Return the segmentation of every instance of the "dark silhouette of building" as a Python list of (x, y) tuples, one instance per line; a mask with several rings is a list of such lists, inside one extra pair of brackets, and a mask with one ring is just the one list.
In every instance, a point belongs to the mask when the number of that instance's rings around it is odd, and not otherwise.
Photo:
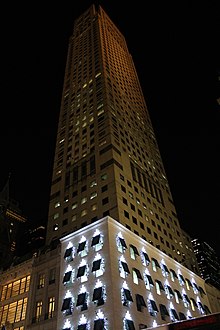
[(197, 260), (201, 277), (208, 283), (214, 286), (220, 290), (220, 261), (216, 253), (212, 247), (208, 244), (204, 242), (197, 238), (197, 239), (192, 240), (193, 247)]
[(0, 269), (8, 266), (16, 255), (18, 250), (19, 240), (19, 233), (21, 228), (27, 220), (27, 219), (22, 213), (18, 202), (10, 198), (10, 191), (9, 187), (10, 181), (10, 174), (6, 183), (0, 193)]

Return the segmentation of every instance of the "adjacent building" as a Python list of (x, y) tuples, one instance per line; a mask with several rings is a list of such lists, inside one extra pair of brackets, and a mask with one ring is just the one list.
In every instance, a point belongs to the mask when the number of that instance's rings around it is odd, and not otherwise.
[(197, 260), (201, 277), (208, 283), (214, 286), (220, 290), (220, 262), (218, 257), (213, 249), (208, 243), (204, 242), (197, 238), (197, 239), (192, 240), (193, 247)]
[(10, 265), (18, 250), (18, 239), (22, 228), (24, 224), (28, 219), (23, 215), (18, 202), (11, 198), (10, 193), (10, 176), (9, 176), (6, 183), (0, 192), (0, 270), (6, 268)]

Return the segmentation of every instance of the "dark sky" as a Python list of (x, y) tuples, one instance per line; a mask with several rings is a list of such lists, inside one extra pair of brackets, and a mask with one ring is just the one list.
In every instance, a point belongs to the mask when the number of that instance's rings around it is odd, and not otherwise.
[[(194, 238), (198, 237), (207, 242), (220, 254), (220, 162), (219, 158), (220, 144), (220, 107), (216, 99), (220, 96), (219, 80), (220, 72), (220, 53), (218, 49), (220, 32), (219, 1), (171, 1), (139, 0), (133, 1), (98, 1), (126, 38), (128, 47), (136, 67), (155, 131), (179, 219), (182, 227)], [(1, 29), (1, 80), (1, 111), (0, 148), (1, 152), (0, 171), (0, 189), (11, 171), (11, 196), (19, 202), (24, 214), (34, 223), (47, 218), (49, 191), (55, 142), (68, 42), (73, 26), (74, 21), (93, 1), (74, 0), (74, 1), (51, 2), (51, 7), (45, 7), (45, 2), (5, 4), (2, 13), (4, 24)]]

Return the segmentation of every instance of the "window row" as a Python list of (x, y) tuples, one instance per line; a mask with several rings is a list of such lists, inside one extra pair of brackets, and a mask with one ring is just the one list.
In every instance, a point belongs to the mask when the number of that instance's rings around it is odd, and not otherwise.
[[(89, 250), (89, 244), (87, 240), (84, 240), (78, 243), (77, 250), (75, 247), (71, 246), (66, 249), (64, 255), (64, 259), (69, 262), (72, 261), (76, 254), (77, 254), (81, 257), (83, 257), (87, 255)], [(98, 235), (93, 236), (90, 247), (94, 247), (95, 251), (97, 251), (101, 249), (103, 245), (103, 236), (100, 234), (96, 234)]]
[[(186, 286), (187, 290), (193, 289), (194, 293), (196, 294), (200, 293), (202, 295), (206, 294), (202, 287), (197, 285), (195, 282), (191, 281), (187, 278), (184, 278), (182, 274), (180, 273), (177, 274), (173, 269), (168, 269), (168, 268), (164, 262), (159, 263), (157, 259), (152, 257), (152, 258), (149, 257), (146, 251), (142, 250), (139, 252), (137, 248), (137, 247), (132, 244), (129, 244), (129, 251), (131, 259), (135, 260), (140, 256), (141, 261), (144, 266), (148, 266), (151, 263), (153, 271), (156, 272), (160, 269), (164, 277), (170, 277), (172, 281), (178, 280), (180, 285), (182, 286)], [(119, 252), (123, 253), (128, 249), (125, 239), (119, 236), (117, 236), (116, 241), (117, 247)]]

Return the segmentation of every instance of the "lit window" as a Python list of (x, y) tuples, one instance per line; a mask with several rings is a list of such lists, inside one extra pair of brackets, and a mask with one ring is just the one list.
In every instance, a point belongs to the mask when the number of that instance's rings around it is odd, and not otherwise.
[(139, 255), (139, 253), (137, 249), (134, 245), (130, 244), (130, 254), (131, 258), (135, 260), (137, 255), (138, 257)]
[(81, 211), (81, 217), (85, 216), (87, 214), (87, 210), (85, 209)]
[(36, 315), (35, 317), (37, 322), (39, 322), (42, 314), (43, 303), (42, 301), (38, 301), (36, 304)]
[(138, 284), (140, 278), (142, 281), (143, 279), (140, 272), (137, 268), (133, 268), (132, 272), (133, 276), (133, 282), (136, 284)]
[(59, 213), (55, 213), (57, 214), (54, 214), (53, 218), (54, 220), (58, 218), (59, 218)]
[(93, 192), (92, 194), (91, 192), (90, 199), (95, 199), (93, 198), (97, 197), (97, 192)]
[(190, 298), (190, 302), (192, 310), (195, 311), (195, 310), (198, 306), (196, 302), (193, 298)]
[(116, 242), (118, 249), (118, 251), (122, 253), (126, 250), (124, 249), (127, 249), (127, 246), (125, 241), (122, 237), (118, 236), (117, 235)]
[(91, 210), (93, 211), (97, 210), (97, 204), (93, 204), (92, 206), (91, 204)]
[(171, 280), (174, 282), (176, 277), (177, 280), (178, 278), (178, 277), (176, 273), (173, 269), (170, 269)]
[(180, 303), (178, 302), (183, 299), (180, 293), (177, 289), (174, 290), (174, 294), (176, 302), (176, 303)]
[(190, 287), (192, 287), (192, 284), (189, 279), (186, 278), (185, 281), (186, 279), (186, 286), (187, 290), (190, 290)]
[(160, 266), (158, 262), (155, 258), (153, 258), (151, 259), (152, 265), (152, 267), (153, 271), (157, 272), (157, 268), (160, 268)]
[(97, 183), (94, 179), (90, 184), (91, 189), (92, 187), (97, 186)]
[(126, 262), (122, 261), (120, 261), (119, 266), (120, 275), (123, 279), (124, 278), (130, 274), (130, 271)]
[(156, 291), (158, 295), (161, 295), (161, 291), (165, 291), (165, 290), (161, 281), (159, 280), (154, 281), (156, 282)]
[(86, 203), (87, 199), (87, 197), (85, 197), (81, 199), (81, 204), (82, 204)]
[(45, 285), (45, 274), (39, 274), (38, 284), (38, 288), (43, 288)]
[(77, 203), (73, 203), (75, 204), (72, 204), (72, 209), (76, 209), (77, 207)]
[(49, 319), (53, 317), (54, 316), (55, 306), (55, 297), (50, 297), (48, 300), (48, 317)]

